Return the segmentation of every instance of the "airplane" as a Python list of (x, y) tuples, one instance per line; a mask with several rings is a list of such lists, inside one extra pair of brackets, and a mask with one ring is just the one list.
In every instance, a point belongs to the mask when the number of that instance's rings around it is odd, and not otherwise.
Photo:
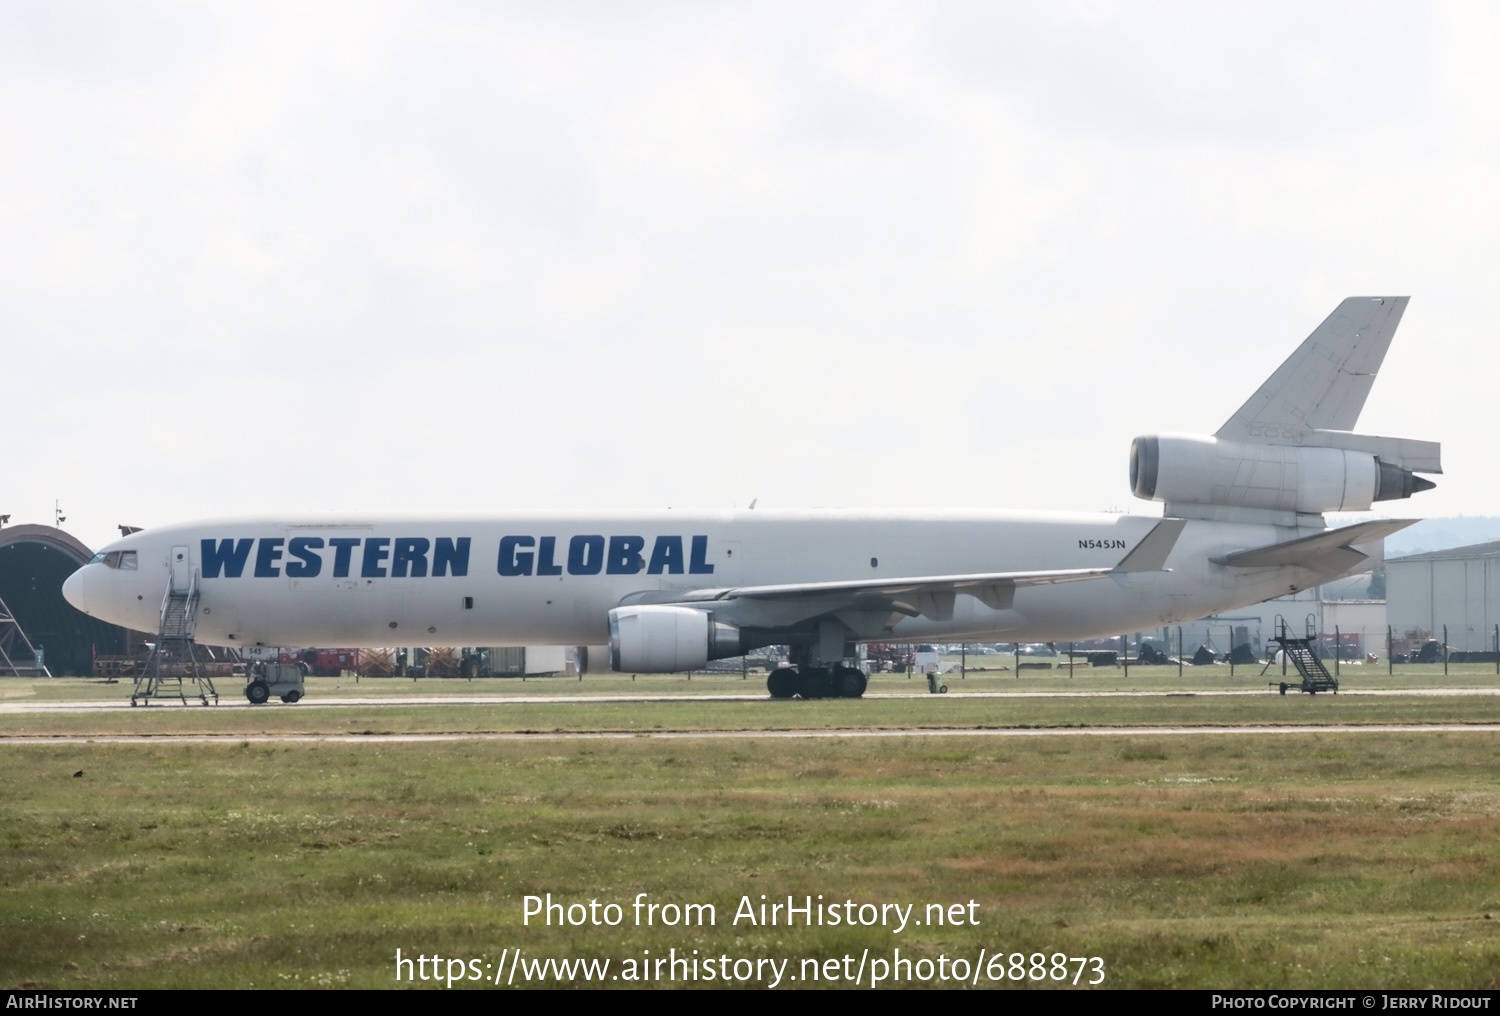
[(1383, 538), (1416, 520), (1375, 520), (1329, 529), (1322, 513), (1359, 511), (1436, 486), (1416, 473), (1441, 474), (1439, 443), (1352, 432), (1409, 297), (1352, 297), (1345, 300), (1214, 435), (1162, 434), (1136, 437), (1128, 468), (1133, 495), (1164, 504), (1163, 515), (964, 511), (878, 512), (853, 510), (490, 514), (431, 516), (254, 517), (193, 522), (133, 532), (107, 546), (64, 582), (64, 596), (78, 609), (126, 628), (156, 631), (173, 600), (188, 613), (197, 642), (223, 646), (578, 645), (586, 672), (675, 672), (770, 645), (788, 645), (791, 664), (767, 677), (771, 698), (860, 697), (868, 684), (856, 657), (859, 642), (1068, 641), (1148, 629), (1252, 604), (1373, 568), (1383, 559)]

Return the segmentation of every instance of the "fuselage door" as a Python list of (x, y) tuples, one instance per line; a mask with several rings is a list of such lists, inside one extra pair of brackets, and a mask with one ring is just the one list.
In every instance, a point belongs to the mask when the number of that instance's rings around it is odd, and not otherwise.
[(175, 594), (186, 594), (189, 590), (191, 582), (191, 567), (188, 546), (176, 546), (171, 549), (170, 570), (171, 591)]

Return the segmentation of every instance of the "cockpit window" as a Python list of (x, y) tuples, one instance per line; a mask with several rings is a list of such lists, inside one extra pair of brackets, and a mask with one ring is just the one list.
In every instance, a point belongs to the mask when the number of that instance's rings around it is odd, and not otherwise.
[(106, 556), (104, 552), (99, 552), (94, 555), (87, 564), (94, 564), (103, 563)]
[(119, 567), (120, 552), (110, 552), (104, 555), (103, 563), (109, 568), (114, 569)]
[(132, 550), (120, 552), (120, 560), (119, 567), (123, 570), (137, 570), (137, 552)]
[(90, 563), (102, 563), (107, 567), (112, 569), (133, 570), (138, 570), (138, 551), (130, 550), (96, 554)]

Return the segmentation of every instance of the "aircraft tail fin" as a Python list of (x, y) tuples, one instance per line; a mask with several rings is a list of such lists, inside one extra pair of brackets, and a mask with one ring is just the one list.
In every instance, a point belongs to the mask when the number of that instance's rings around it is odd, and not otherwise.
[(1306, 444), (1304, 436), (1310, 430), (1349, 431), (1353, 430), (1409, 299), (1405, 297), (1351, 297), (1344, 300), (1214, 435), (1222, 439), (1279, 444)]

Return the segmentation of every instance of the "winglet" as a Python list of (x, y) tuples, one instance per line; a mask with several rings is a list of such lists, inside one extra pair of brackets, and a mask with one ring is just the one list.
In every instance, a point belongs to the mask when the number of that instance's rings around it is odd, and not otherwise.
[(1169, 518), (1161, 520), (1115, 567), (1112, 573), (1125, 574), (1164, 570), (1164, 565), (1186, 524), (1186, 520)]

